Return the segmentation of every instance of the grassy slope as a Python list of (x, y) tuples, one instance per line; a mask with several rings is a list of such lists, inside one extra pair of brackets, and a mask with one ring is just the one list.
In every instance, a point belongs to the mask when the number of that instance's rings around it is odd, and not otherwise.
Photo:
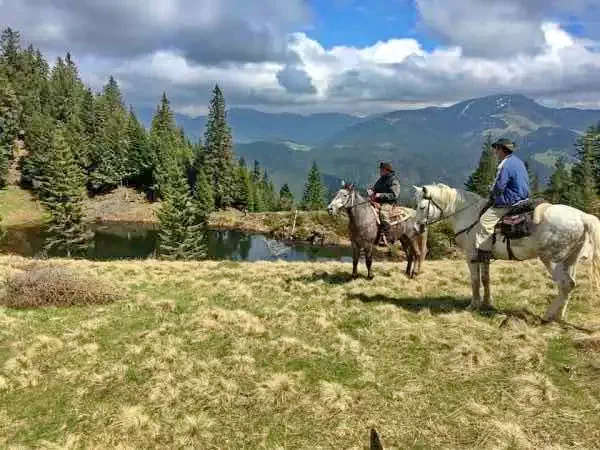
[(38, 201), (27, 191), (14, 186), (9, 186), (8, 188), (0, 190), (0, 217), (2, 217), (2, 226), (19, 226), (38, 225), (47, 219), (47, 214), (42, 204)]
[[(387, 448), (488, 448), (595, 447), (600, 440), (600, 337), (584, 339), (580, 333), (554, 325), (540, 327), (511, 317), (465, 312), (464, 307), (469, 290), (465, 268), (453, 261), (428, 262), (422, 277), (412, 282), (400, 275), (401, 265), (376, 263), (376, 280), (349, 280), (350, 264), (199, 262), (195, 263), (123, 262), (99, 263), (54, 261), (96, 275), (122, 288), (126, 298), (112, 305), (25, 311), (0, 309), (0, 447), (60, 444), (67, 448), (158, 448), (365, 448), (370, 425), (379, 429)], [(495, 263), (492, 270), (498, 307), (526, 307), (541, 314), (554, 291), (539, 263)], [(572, 300), (569, 320), (578, 323), (600, 323), (599, 301), (587, 298), (585, 279)], [(0, 276), (27, 268), (28, 259), (0, 256)]]

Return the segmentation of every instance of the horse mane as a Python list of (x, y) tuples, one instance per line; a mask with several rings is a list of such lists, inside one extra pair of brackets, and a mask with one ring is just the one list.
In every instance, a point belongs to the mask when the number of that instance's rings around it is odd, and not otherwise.
[(426, 185), (425, 187), (428, 196), (445, 209), (444, 213), (448, 214), (452, 214), (455, 212), (455, 208), (458, 203), (465, 204), (469, 204), (476, 203), (484, 199), (475, 193), (458, 188), (454, 188), (442, 183), (436, 183), (438, 184)]

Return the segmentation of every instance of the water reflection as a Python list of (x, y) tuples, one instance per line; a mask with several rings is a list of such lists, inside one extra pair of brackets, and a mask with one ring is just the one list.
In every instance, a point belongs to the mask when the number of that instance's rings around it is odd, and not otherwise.
[[(351, 261), (351, 249), (335, 247), (314, 247), (307, 244), (289, 243), (274, 240), (259, 234), (248, 234), (235, 231), (225, 231), (209, 230), (208, 235), (208, 258), (218, 260), (236, 260), (251, 261), (279, 259), (293, 261), (317, 261), (324, 260)], [(120, 224), (98, 224), (94, 226), (94, 236), (92, 244), (85, 257), (96, 260), (133, 259), (142, 259), (156, 256), (158, 233), (154, 225), (118, 223)], [(32, 257), (43, 255), (44, 242), (47, 235), (45, 229), (38, 227), (32, 228), (8, 228), (0, 244), (0, 252), (18, 254), (23, 256)], [(54, 254), (48, 256), (60, 256)]]

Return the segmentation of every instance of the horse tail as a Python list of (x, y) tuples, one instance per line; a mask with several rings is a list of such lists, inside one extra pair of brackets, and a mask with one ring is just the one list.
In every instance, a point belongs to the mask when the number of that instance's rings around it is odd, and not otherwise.
[(600, 290), (600, 220), (595, 216), (588, 214), (584, 215), (584, 221), (585, 229), (589, 237), (592, 255), (591, 260), (590, 279), (592, 288), (597, 292)]

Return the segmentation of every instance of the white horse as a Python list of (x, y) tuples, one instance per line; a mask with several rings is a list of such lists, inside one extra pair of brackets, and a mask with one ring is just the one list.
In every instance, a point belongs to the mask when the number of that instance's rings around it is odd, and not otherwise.
[[(558, 295), (547, 310), (544, 317), (544, 321), (563, 320), (568, 303), (570, 292), (575, 288), (576, 266), (581, 259), (591, 259), (591, 289), (596, 292), (600, 287), (600, 220), (575, 208), (564, 205), (543, 203), (534, 211), (534, 223), (531, 236), (511, 240), (512, 253), (517, 260), (540, 258), (547, 268), (558, 287)], [(476, 309), (482, 306), (480, 291), (480, 281), (484, 288), (483, 306), (493, 307), (490, 288), (489, 263), (471, 263), (479, 215), (488, 200), (468, 191), (452, 188), (442, 183), (420, 187), (414, 186), (417, 205), (417, 221), (422, 226), (441, 220), (448, 219), (452, 225), (458, 245), (465, 251), (471, 275), (473, 298), (468, 308)], [(498, 235), (492, 252), (495, 259), (510, 260), (507, 245), (503, 240), (503, 236)]]

